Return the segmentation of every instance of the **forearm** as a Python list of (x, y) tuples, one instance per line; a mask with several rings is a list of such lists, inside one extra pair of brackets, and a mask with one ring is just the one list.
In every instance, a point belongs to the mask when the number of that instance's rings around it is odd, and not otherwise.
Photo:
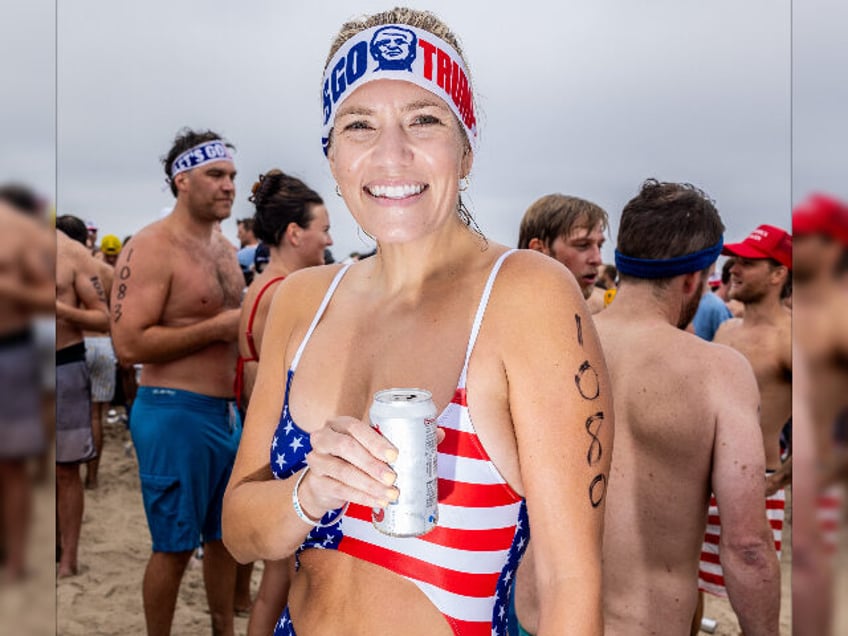
[(741, 627), (746, 636), (770, 635), (778, 633), (780, 601), (780, 568), (771, 538), (753, 544), (741, 546), (720, 545), (720, 552), (726, 587), (731, 604), (739, 619)]
[(59, 301), (55, 303), (57, 319), (63, 320), (78, 328), (93, 331), (105, 332), (109, 330), (109, 318), (107, 312), (97, 309), (86, 309), (73, 307), (65, 303)]
[(188, 356), (216, 342), (225, 342), (231, 339), (221, 327), (216, 317), (185, 326), (166, 326), (156, 325), (142, 329), (122, 329), (118, 321), (113, 320), (113, 328), (112, 333), (115, 352), (121, 363), (127, 365), (141, 363), (165, 363)]
[(767, 477), (767, 484), (766, 495), (770, 496), (778, 491), (779, 489), (787, 487), (792, 482), (792, 457), (790, 456), (786, 461), (782, 463), (781, 468), (777, 470), (772, 474)]
[(540, 608), (538, 630), (535, 636), (545, 636), (563, 634), (572, 634), (576, 636), (600, 636), (604, 633), (600, 574), (593, 576), (588, 572), (585, 576), (571, 576), (556, 583), (539, 586)]
[[(224, 543), (235, 559), (242, 563), (261, 559), (278, 560), (292, 555), (301, 544), (311, 528), (297, 517), (292, 506), (292, 492), (300, 472), (285, 480), (245, 481), (230, 488), (225, 495), (222, 522)], [(274, 502), (270, 510), (268, 502)]]

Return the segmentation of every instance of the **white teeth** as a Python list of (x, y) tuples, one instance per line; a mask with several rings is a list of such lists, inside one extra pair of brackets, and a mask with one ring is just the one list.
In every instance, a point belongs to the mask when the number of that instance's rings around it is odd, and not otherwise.
[(378, 197), (394, 199), (401, 199), (418, 194), (423, 190), (425, 186), (420, 184), (409, 184), (405, 185), (375, 186), (368, 187), (368, 191), (374, 196)]

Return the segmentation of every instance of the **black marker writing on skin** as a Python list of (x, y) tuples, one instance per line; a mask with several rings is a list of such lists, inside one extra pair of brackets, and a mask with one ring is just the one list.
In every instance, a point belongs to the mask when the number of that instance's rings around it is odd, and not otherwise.
[(105, 291), (100, 281), (99, 277), (95, 275), (90, 278), (90, 282), (91, 282), (94, 288), (99, 299), (104, 302), (107, 302)]
[(583, 339), (582, 322), (581, 318), (579, 314), (575, 314), (575, 319), (577, 331), (577, 336), (578, 344), (583, 348)]
[[(600, 461), (602, 454), (602, 445), (598, 435), (604, 419), (604, 412), (598, 412), (587, 419), (585, 424), (586, 430), (592, 439), (587, 454), (587, 462), (591, 466)], [(597, 426), (593, 432), (592, 427), (597, 422)]]
[(585, 399), (590, 400), (594, 400), (598, 398), (600, 394), (600, 388), (598, 375), (587, 359), (580, 366), (578, 372), (575, 376), (575, 384), (581, 396)]
[(589, 496), (590, 502), (593, 508), (597, 508), (603, 501), (605, 495), (607, 482), (605, 474), (598, 474), (592, 481), (589, 487)]

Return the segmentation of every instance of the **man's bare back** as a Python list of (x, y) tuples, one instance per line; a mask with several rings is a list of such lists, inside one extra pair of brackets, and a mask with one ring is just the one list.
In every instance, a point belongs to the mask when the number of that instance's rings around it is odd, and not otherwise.
[[(235, 344), (236, 328), (243, 289), (243, 278), (237, 263), (234, 247), (218, 232), (213, 231), (206, 237), (184, 233), (171, 216), (147, 227), (135, 235), (126, 250), (122, 251), (116, 266), (112, 297), (113, 335), (124, 354), (122, 358), (144, 363), (141, 380), (142, 385), (183, 389), (217, 397), (230, 397), (233, 393), (233, 376), (237, 352)], [(143, 353), (134, 353), (138, 342), (127, 335), (130, 330), (136, 332), (148, 330), (144, 337), (156, 335), (157, 327), (191, 327), (202, 329), (206, 336), (189, 331), (170, 346), (164, 341)]]
[[(697, 571), (706, 522), (706, 510), (711, 488), (717, 488), (738, 509), (743, 500), (762, 509), (763, 461), (756, 421), (756, 388), (749, 366), (737, 353), (701, 340), (668, 324), (635, 320), (615, 302), (595, 319), (610, 371), (616, 407), (616, 446), (611, 473), (604, 543), (604, 589), (606, 634), (654, 634), (660, 625), (664, 634), (688, 634), (697, 601)], [(739, 443), (728, 438), (730, 425), (737, 428)], [(750, 484), (761, 483), (759, 491)]]

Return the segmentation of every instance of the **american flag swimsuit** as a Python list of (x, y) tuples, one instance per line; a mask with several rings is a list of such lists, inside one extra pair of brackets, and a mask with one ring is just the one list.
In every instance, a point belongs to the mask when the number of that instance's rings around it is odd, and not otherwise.
[[(386, 568), (413, 582), (441, 612), (456, 636), (505, 636), (510, 593), (516, 569), (529, 539), (528, 522), (525, 501), (507, 484), (482, 447), (469, 416), (465, 388), (468, 362), (481, 325), (490, 293), (500, 266), (512, 250), (503, 254), (495, 264), (489, 277), (474, 320), (463, 367), (454, 397), (438, 418), (438, 425), (445, 430), (446, 437), (438, 449), (439, 522), (436, 528), (421, 537), (397, 538), (382, 534), (372, 526), (370, 508), (352, 504), (340, 521), (327, 528), (313, 528), (299, 549), (334, 549)], [(335, 277), (288, 371), (283, 411), (273, 439), (270, 455), (272, 471), (277, 479), (287, 478), (306, 467), (305, 456), (311, 449), (310, 436), (295, 424), (289, 412), (289, 393), (296, 368), (307, 342), (346, 271), (346, 266)], [(295, 636), (290, 615), (287, 607), (275, 626), (275, 636)], [(329, 522), (339, 511), (330, 511), (321, 521)]]

